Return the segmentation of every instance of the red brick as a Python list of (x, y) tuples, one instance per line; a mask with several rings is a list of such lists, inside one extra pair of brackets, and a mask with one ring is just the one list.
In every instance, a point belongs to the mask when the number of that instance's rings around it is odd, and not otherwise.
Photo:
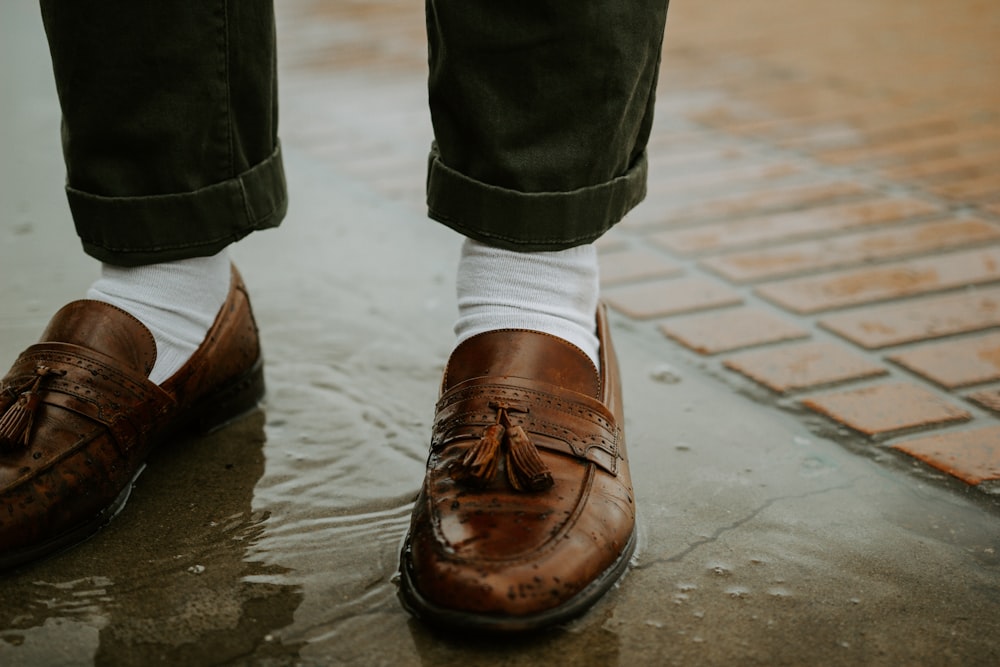
[(657, 281), (613, 288), (604, 291), (604, 299), (613, 307), (628, 316), (641, 319), (665, 316), (743, 303), (742, 297), (732, 289), (716, 281), (698, 277)]
[(801, 173), (802, 167), (785, 161), (777, 162), (772, 160), (757, 162), (721, 169), (710, 169), (697, 172), (684, 171), (675, 175), (664, 176), (656, 173), (657, 178), (650, 183), (649, 191), (653, 193), (666, 193), (711, 188), (716, 192), (731, 187), (732, 183), (745, 182), (758, 183), (761, 188), (769, 181)]
[(933, 192), (948, 199), (961, 202), (968, 201), (990, 201), (1000, 199), (1000, 171), (996, 170), (992, 173), (928, 188)]
[(739, 104), (735, 99), (729, 97), (721, 103), (699, 110), (695, 113), (690, 114), (690, 118), (696, 123), (718, 129), (726, 129), (760, 124), (770, 124), (774, 122), (774, 114), (764, 110), (758, 105)]
[(1000, 226), (977, 219), (965, 219), (928, 222), (895, 227), (891, 229), (839, 236), (823, 240), (774, 246), (766, 249), (730, 254), (703, 260), (702, 265), (730, 280), (738, 282), (749, 282), (790, 275), (933, 252), (982, 243), (1000, 238)]
[(1000, 388), (995, 389), (988, 389), (982, 390), (969, 394), (968, 398), (978, 405), (998, 413), (1000, 413)]
[(790, 121), (818, 123), (859, 112), (863, 107), (872, 110), (872, 100), (859, 101), (857, 95), (834, 87), (816, 86), (814, 82), (798, 81), (785, 81), (766, 89), (756, 87), (744, 94), (726, 99), (722, 104), (693, 115), (692, 119), (700, 123), (724, 129), (728, 132), (748, 134), (756, 138), (764, 131)]
[(803, 133), (778, 142), (783, 147), (817, 151), (894, 143), (916, 137), (952, 132), (957, 129), (958, 123), (954, 113), (941, 114), (933, 116), (920, 116), (904, 119), (900, 119), (900, 111), (897, 107), (886, 113), (877, 114), (865, 113), (857, 117), (849, 119), (849, 125), (834, 126), (824, 129), (806, 128)]
[[(674, 92), (679, 94), (672, 94), (658, 97), (657, 104), (658, 118), (663, 118), (665, 113), (668, 118), (675, 114), (684, 116), (685, 120), (689, 122), (698, 115), (704, 113), (717, 105), (720, 98), (719, 92), (705, 89), (702, 85), (694, 86), (695, 90), (689, 90), (693, 87), (689, 84), (684, 86), (677, 86)], [(688, 89), (685, 94), (679, 90), (683, 87)], [(696, 127), (703, 127), (699, 122)]]
[(891, 167), (881, 171), (885, 176), (897, 180), (936, 179), (983, 175), (996, 172), (1000, 163), (1000, 148), (980, 155), (951, 157), (920, 161)]
[(951, 389), (1000, 379), (1000, 332), (978, 336), (928, 344), (890, 356), (891, 360), (947, 388)]
[(688, 146), (677, 146), (670, 142), (657, 140), (655, 133), (650, 140), (650, 147), (658, 149), (651, 153), (649, 159), (649, 168), (652, 181), (659, 180), (663, 177), (678, 174), (693, 173), (732, 168), (736, 165), (749, 163), (754, 157), (746, 147), (727, 143), (719, 144), (716, 138), (699, 138), (695, 144)]
[(920, 136), (885, 145), (867, 146), (822, 152), (817, 156), (824, 161), (835, 164), (843, 164), (861, 162), (882, 162), (895, 160), (902, 161), (926, 155), (941, 155), (948, 156), (983, 150), (1000, 141), (1000, 128), (991, 126), (980, 126), (959, 130), (953, 133), (936, 134)]
[(821, 326), (863, 347), (872, 349), (961, 333), (965, 333), (1000, 325), (1000, 287), (905, 302), (897, 305), (886, 305), (866, 308), (862, 311), (828, 316), (818, 322)]
[(840, 345), (823, 341), (804, 342), (742, 353), (725, 360), (724, 365), (777, 392), (785, 392), (886, 374), (887, 370), (881, 366), (873, 363)]
[(772, 313), (754, 308), (744, 307), (674, 319), (660, 326), (663, 333), (691, 349), (703, 354), (711, 354), (778, 341), (805, 338), (809, 336), (806, 330)]
[(705, 225), (690, 229), (666, 231), (651, 235), (649, 240), (670, 250), (681, 253), (692, 253), (714, 251), (775, 241), (817, 236), (826, 233), (889, 223), (908, 218), (936, 213), (942, 210), (926, 201), (915, 199), (878, 199), (789, 212), (745, 220)]
[(791, 209), (798, 209), (827, 203), (842, 198), (871, 193), (858, 183), (844, 182), (826, 182), (815, 184), (783, 186), (732, 194), (721, 194), (715, 191), (696, 194), (692, 197), (663, 194), (660, 200), (652, 199), (646, 203), (641, 220), (645, 224), (675, 224), (720, 218), (752, 215)]
[(868, 268), (848, 270), (813, 277), (792, 279), (762, 286), (755, 291), (763, 297), (797, 313), (814, 313), (841, 307), (856, 305), (984, 283), (1000, 279), (1000, 248), (993, 247), (983, 250), (968, 251)]
[[(720, 135), (707, 129), (695, 126), (679, 113), (665, 119), (661, 116), (654, 127), (647, 147), (653, 149), (647, 152), (650, 165), (671, 162), (687, 157), (698, 159), (711, 147), (732, 145), (731, 138)], [(688, 104), (699, 104), (698, 95), (681, 95), (686, 99), (678, 100), (680, 107)], [(660, 104), (661, 97), (656, 104)]]
[(1000, 479), (1000, 426), (991, 426), (971, 430), (920, 437), (895, 444), (894, 448), (911, 455), (942, 471), (952, 475), (971, 485), (977, 485), (984, 481)]
[(972, 414), (942, 399), (925, 387), (903, 382), (895, 382), (808, 397), (802, 401), (805, 406), (859, 432), (872, 436), (920, 427), (926, 427), (971, 419)]
[[(658, 120), (652, 129), (648, 145), (650, 147), (668, 149), (651, 151), (648, 156), (650, 160), (670, 159), (676, 154), (697, 154), (714, 145), (727, 143), (727, 138), (707, 129), (696, 126), (678, 113)], [(671, 95), (669, 103), (662, 97), (657, 99), (657, 105), (675, 103), (678, 111), (687, 105), (699, 103), (697, 93), (686, 94), (677, 90), (678, 95)]]
[(603, 253), (599, 256), (601, 281), (604, 285), (677, 275), (683, 272), (682, 268), (676, 263), (664, 257), (660, 254), (646, 249), (638, 249)]

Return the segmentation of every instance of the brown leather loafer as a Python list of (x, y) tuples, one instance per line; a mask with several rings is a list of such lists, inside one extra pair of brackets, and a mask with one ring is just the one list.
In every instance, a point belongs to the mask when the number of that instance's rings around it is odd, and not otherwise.
[(36, 559), (86, 538), (110, 520), (122, 508), (150, 450), (183, 431), (207, 431), (253, 408), (263, 395), (264, 384), (257, 330), (243, 282), (234, 268), (230, 293), (203, 344), (178, 372), (159, 387), (147, 379), (157, 354), (151, 332), (135, 318), (110, 304), (87, 300), (72, 302), (56, 313), (38, 343), (23, 352), (0, 384), (0, 569), (10, 568)]
[(626, 569), (635, 545), (635, 510), (625, 448), (618, 368), (603, 309), (597, 314), (602, 363), (600, 373), (581, 350), (553, 336), (524, 330), (497, 330), (468, 339), (455, 350), (447, 366), (437, 408), (425, 481), (416, 502), (401, 556), (400, 598), (404, 606), (418, 617), (438, 625), (496, 631), (528, 630), (560, 622), (579, 614), (595, 603)]

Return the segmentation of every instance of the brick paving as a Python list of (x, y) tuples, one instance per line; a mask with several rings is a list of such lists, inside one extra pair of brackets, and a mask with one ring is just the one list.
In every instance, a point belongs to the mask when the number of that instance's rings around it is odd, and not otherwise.
[(757, 288), (757, 294), (793, 312), (801, 314), (811, 314), (851, 306), (899, 299), (905, 297), (998, 282), (1000, 278), (1000, 243), (986, 249), (919, 257), (912, 260), (839, 271), (769, 283)]
[(704, 314), (669, 319), (661, 327), (662, 332), (694, 351), (707, 355), (770, 343), (810, 337), (808, 331), (788, 319), (757, 308), (745, 307), (719, 310)]
[[(605, 297), (613, 308), (721, 375), (759, 384), (778, 406), (796, 403), (857, 434), (875, 450), (901, 452), (986, 491), (1000, 489), (1000, 150), (1000, 39), (1000, 16), (976, 0), (949, 3), (792, 0), (717, 0), (676, 4), (671, 8), (650, 155), (648, 200), (600, 242)], [(356, 178), (374, 192), (423, 212), (422, 182), (431, 131), (423, 97), (426, 66), (422, 6), (395, 0), (349, 3), (291, 0), (279, 5), (284, 94), (283, 139)], [(817, 24), (829, 38), (816, 39)]]
[(957, 248), (974, 246), (1000, 238), (1000, 226), (979, 220), (969, 219), (917, 223), (882, 231), (840, 235), (829, 239), (796, 243), (783, 243), (775, 248), (727, 254), (705, 260), (700, 264), (711, 271), (734, 282), (754, 282), (819, 270), (844, 267)]
[(602, 282), (606, 286), (621, 283), (633, 282), (683, 274), (683, 268), (676, 262), (665, 257), (661, 253), (656, 253), (644, 248), (637, 248), (632, 250), (605, 251), (602, 256), (601, 275)]
[(932, 343), (924, 345), (896, 354), (890, 355), (889, 359), (946, 388), (951, 389), (1000, 380), (1000, 333), (992, 333), (983, 335)]
[(1000, 326), (1000, 287), (963, 291), (943, 296), (909, 300), (897, 305), (883, 305), (860, 309), (850, 313), (836, 314), (820, 319), (819, 325), (862, 347), (873, 349), (964, 333)]
[(1000, 426), (988, 426), (972, 430), (942, 434), (938, 434), (905, 440), (894, 445), (895, 448), (901, 450), (953, 475), (972, 485), (978, 484), (985, 480), (996, 479), (1000, 472), (1000, 450), (995, 445), (1000, 438)]
[(864, 357), (834, 343), (823, 341), (810, 341), (797, 344), (744, 352), (726, 359), (723, 366), (741, 373), (776, 392), (782, 393), (882, 375), (888, 372), (883, 366), (869, 361)]
[(698, 276), (677, 277), (668, 281), (646, 282), (620, 287), (611, 287), (603, 290), (604, 299), (613, 307), (631, 317), (639, 319), (662, 317), (720, 307), (742, 304), (743, 299), (738, 292), (714, 279)]
[(915, 199), (881, 198), (862, 202), (819, 207), (806, 211), (801, 210), (724, 222), (699, 225), (691, 228), (651, 234), (649, 240), (665, 249), (682, 254), (707, 253), (779, 241), (788, 241), (872, 226), (886, 224), (942, 212), (930, 203)]
[(805, 406), (861, 433), (871, 436), (882, 436), (916, 429), (967, 421), (972, 418), (971, 413), (923, 386), (908, 382), (892, 382), (843, 390), (803, 398), (802, 402)]
[(987, 389), (969, 394), (968, 397), (971, 401), (987, 409), (1000, 413), (1000, 389)]

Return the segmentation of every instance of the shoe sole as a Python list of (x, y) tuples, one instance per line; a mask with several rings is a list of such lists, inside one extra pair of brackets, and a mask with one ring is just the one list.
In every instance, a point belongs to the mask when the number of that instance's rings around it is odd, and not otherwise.
[[(264, 395), (265, 391), (262, 360), (258, 359), (257, 363), (246, 373), (235, 381), (206, 396), (173, 428), (155, 442), (151, 450), (167, 439), (185, 434), (204, 435), (214, 432), (237, 420), (257, 407)], [(64, 550), (77, 545), (96, 534), (121, 512), (130, 496), (135, 483), (146, 467), (143, 463), (113, 502), (91, 519), (42, 543), (6, 554), (0, 560), (0, 571), (6, 571), (56, 554)]]
[(528, 616), (513, 616), (494, 614), (480, 614), (441, 607), (425, 599), (416, 588), (410, 565), (410, 538), (407, 534), (401, 551), (398, 596), (404, 608), (419, 619), (442, 629), (475, 631), (493, 634), (530, 632), (568, 621), (581, 615), (603, 597), (620, 579), (627, 569), (637, 544), (637, 530), (633, 529), (628, 541), (618, 559), (592, 582), (571, 598), (557, 607)]

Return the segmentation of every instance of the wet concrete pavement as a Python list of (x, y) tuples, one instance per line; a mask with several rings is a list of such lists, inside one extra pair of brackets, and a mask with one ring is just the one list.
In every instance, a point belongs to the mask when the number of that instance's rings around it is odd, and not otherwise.
[[(422, 98), (420, 9), (402, 3), (287, 3), (281, 6), (284, 126), (292, 205), (287, 223), (279, 230), (250, 237), (233, 251), (251, 289), (265, 344), (269, 392), (266, 405), (248, 418), (200, 440), (180, 442), (154, 456), (123, 512), (108, 528), (78, 548), (0, 579), (0, 665), (303, 664), (996, 664), (1000, 660), (1000, 508), (988, 485), (975, 487), (800, 405), (801, 393), (771, 391), (724, 365), (718, 355), (695, 352), (663, 335), (673, 316), (634, 316), (622, 307), (612, 320), (624, 374), (627, 426), (642, 538), (636, 562), (621, 583), (585, 617), (543, 635), (495, 643), (432, 632), (406, 615), (395, 600), (396, 553), (419, 485), (439, 375), (451, 345), (453, 274), (460, 239), (423, 218), (419, 188), (430, 133)], [(0, 180), (0, 358), (13, 359), (64, 301), (79, 297), (97, 267), (79, 252), (60, 188), (58, 117), (36, 7), (0, 8), (5, 156)], [(694, 153), (760, 155), (759, 140), (734, 131), (736, 119), (772, 132), (788, 132), (773, 107), (741, 99), (732, 67), (752, 83), (783, 76), (779, 50), (761, 36), (724, 39), (725, 8), (746, 27), (738, 2), (674, 8), (667, 34), (676, 29), (676, 69), (666, 69), (654, 158), (669, 172), (670, 155), (655, 152), (680, 141)], [(654, 253), (653, 272), (639, 276), (606, 262), (607, 291), (662, 280), (703, 278), (701, 267), (683, 254), (646, 242), (651, 232), (673, 231), (660, 223), (681, 198), (689, 210), (698, 202), (720, 199), (718, 182), (672, 191), (666, 179), (654, 182), (648, 209), (640, 209), (603, 246), (605, 259), (619, 251)], [(733, 188), (747, 194), (798, 186), (833, 176), (870, 186), (870, 173), (765, 149), (772, 162), (743, 185), (732, 175)], [(992, 103), (973, 94), (973, 74), (931, 78), (942, 90), (879, 90), (884, 105), (903, 99), (929, 109), (937, 95), (965, 90), (966, 107), (982, 115)], [(793, 316), (735, 287), (745, 306), (785, 319), (821, 343), (838, 342), (805, 316)], [(963, 433), (993, 423), (988, 413), (936, 387), (927, 391), (969, 409), (972, 420), (933, 433)], [(877, 89), (884, 58), (850, 81)], [(877, 353), (857, 352), (895, 378), (910, 381)], [(819, 77), (828, 61), (815, 54), (794, 65)], [(842, 111), (848, 96), (829, 93), (828, 78), (813, 90)], [(848, 10), (815, 3), (832, 21), (853, 18)], [(962, 205), (990, 222), (988, 204)], [(772, 28), (788, 40), (802, 39), (795, 30)], [(900, 5), (900, 20), (911, 17), (913, 2)], [(720, 45), (742, 58), (717, 58)]]

